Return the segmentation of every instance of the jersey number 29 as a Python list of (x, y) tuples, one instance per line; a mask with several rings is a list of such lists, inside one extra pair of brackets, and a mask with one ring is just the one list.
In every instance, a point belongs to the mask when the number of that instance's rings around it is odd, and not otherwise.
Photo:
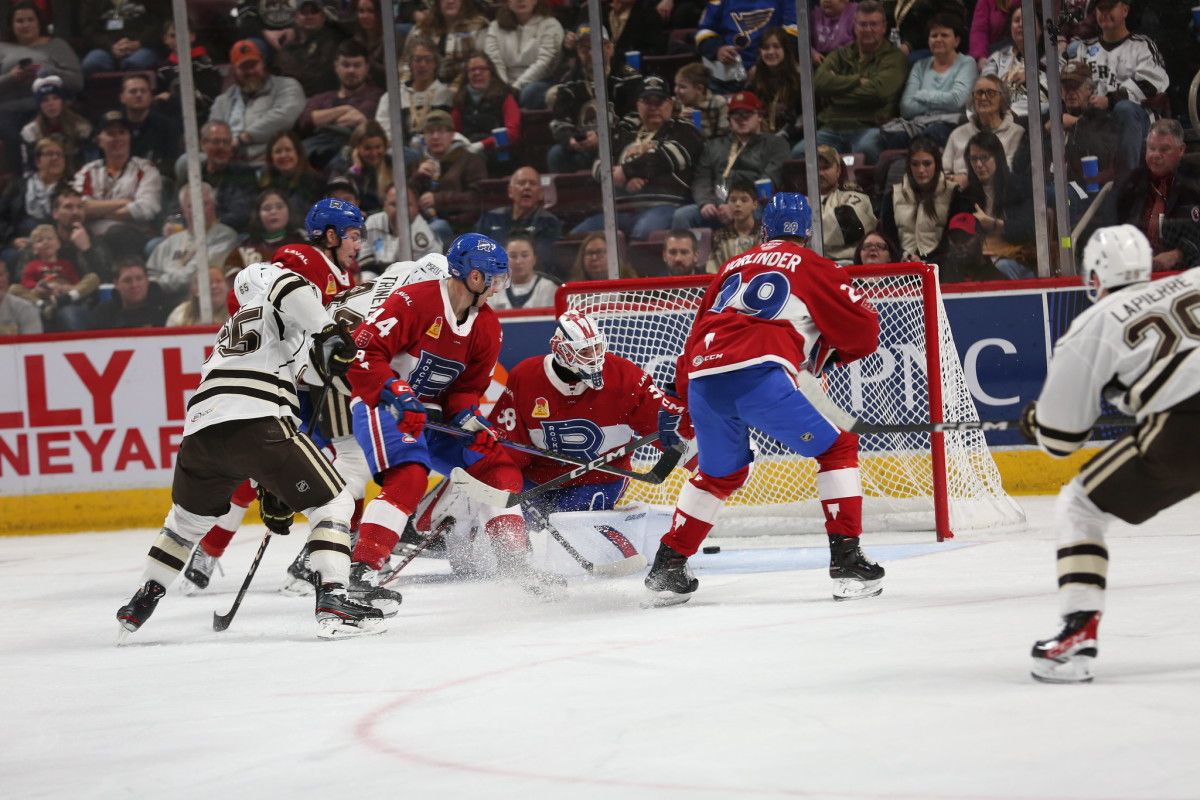
[(717, 299), (710, 311), (719, 313), (727, 308), (757, 318), (770, 320), (776, 318), (782, 311), (790, 296), (790, 282), (786, 276), (778, 272), (765, 272), (755, 276), (747, 282), (743, 282), (743, 276), (739, 273), (732, 274), (722, 283)]

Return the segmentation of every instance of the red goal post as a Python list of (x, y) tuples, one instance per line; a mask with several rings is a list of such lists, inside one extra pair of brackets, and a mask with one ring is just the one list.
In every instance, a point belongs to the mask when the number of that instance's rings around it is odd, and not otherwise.
[[(978, 419), (947, 321), (934, 265), (909, 263), (847, 267), (857, 291), (865, 294), (881, 316), (880, 346), (876, 353), (855, 363), (827, 371), (826, 383), (830, 396), (853, 415), (870, 423), (901, 424)], [(952, 536), (954, 529), (1010, 526), (1024, 522), (1023, 512), (1001, 488), (999, 474), (980, 431), (863, 435), (860, 442), (864, 495), (864, 530), (935, 530), (939, 540)], [(675, 359), (681, 353), (700, 301), (714, 275), (567, 283), (557, 291), (556, 314), (573, 307), (589, 314), (607, 336), (610, 351), (633, 360), (661, 384), (674, 381)], [(731, 535), (820, 531), (822, 520), (816, 498), (814, 462), (755, 432), (752, 445), (757, 453), (749, 481), (730, 500), (718, 521), (718, 531)], [(671, 506), (688, 473), (680, 469), (662, 486), (631, 486), (628, 499), (658, 506)], [(648, 450), (638, 467), (644, 469), (655, 456)]]

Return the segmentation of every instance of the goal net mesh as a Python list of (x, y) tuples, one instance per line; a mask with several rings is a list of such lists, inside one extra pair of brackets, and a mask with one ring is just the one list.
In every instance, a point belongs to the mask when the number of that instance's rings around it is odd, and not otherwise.
[[(862, 360), (826, 371), (827, 392), (839, 405), (863, 421), (884, 424), (920, 424), (934, 420), (978, 420), (938, 292), (933, 292), (937, 327), (927, 335), (921, 268), (871, 278), (850, 267), (856, 290), (866, 295), (879, 314), (881, 332), (879, 350)], [(625, 281), (611, 291), (602, 283), (568, 285), (559, 290), (559, 310), (578, 309), (592, 317), (607, 336), (609, 350), (636, 362), (660, 385), (674, 382), (677, 356), (681, 353), (698, 306), (710, 279), (699, 278)], [(824, 530), (816, 489), (816, 463), (755, 430), (751, 436), (755, 459), (748, 482), (729, 499), (718, 520), (717, 531), (726, 535), (811, 532)], [(935, 436), (926, 432), (860, 436), (860, 463), (864, 495), (864, 530), (935, 530), (934, 495), (940, 488), (933, 478)], [(1008, 526), (1023, 523), (1023, 512), (1002, 489), (1000, 476), (980, 431), (944, 433), (945, 492), (951, 530)], [(625, 499), (657, 506), (671, 506), (690, 472), (680, 468), (661, 486), (632, 481)], [(646, 447), (635, 456), (635, 469), (646, 470), (658, 459), (659, 451)], [(940, 373), (931, 383), (926, 357), (935, 338), (934, 361)], [(932, 415), (940, 379), (941, 416)]]

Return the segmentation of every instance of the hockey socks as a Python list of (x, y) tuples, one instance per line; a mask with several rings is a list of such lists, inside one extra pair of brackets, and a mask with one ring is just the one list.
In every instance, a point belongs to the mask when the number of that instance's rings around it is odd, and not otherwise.
[(220, 558), (242, 523), (248, 507), (257, 497), (257, 492), (248, 479), (240, 484), (231, 497), (229, 510), (218, 518), (216, 524), (205, 534), (200, 544), (206, 554), (215, 558)]
[(359, 530), (359, 537), (352, 556), (353, 562), (366, 564), (372, 570), (378, 571), (390, 556), (408, 519), (424, 492), (427, 480), (427, 472), (423, 466), (415, 463), (408, 463), (389, 469), (383, 476), (381, 492), (365, 508)]
[(725, 499), (744, 483), (748, 476), (748, 466), (730, 475), (718, 478), (699, 472), (683, 487), (679, 495), (670, 530), (661, 541), (677, 553), (687, 557), (694, 555), (708, 534)]

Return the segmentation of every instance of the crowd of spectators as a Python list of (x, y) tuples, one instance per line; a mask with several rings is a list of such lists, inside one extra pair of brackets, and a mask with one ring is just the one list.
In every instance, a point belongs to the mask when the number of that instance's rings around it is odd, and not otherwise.
[[(0, 334), (122, 326), (193, 324), (198, 319), (197, 276), (207, 270), (217, 296), (238, 270), (303, 237), (302, 215), (321, 196), (338, 196), (358, 203), (368, 220), (357, 270), (370, 276), (398, 257), (400, 211), (407, 213), (414, 255), (439, 251), (458, 233), (473, 229), (505, 242), (513, 268), (513, 286), (493, 302), (504, 309), (550, 305), (558, 281), (605, 278), (609, 259), (599, 201), (599, 124), (609, 128), (620, 251), (613, 255), (623, 276), (708, 273), (757, 242), (757, 209), (775, 190), (806, 191), (805, 131), (815, 132), (824, 253), (844, 263), (916, 259), (939, 263), (943, 280), (1013, 279), (1036, 276), (1035, 231), (1053, 221), (1035, 219), (1033, 182), (1030, 125), (1049, 131), (1047, 57), (1058, 60), (1069, 216), (1080, 246), (1096, 226), (1130, 221), (1147, 232), (1160, 270), (1200, 264), (1200, 168), (1188, 160), (1179, 82), (1197, 70), (1197, 33), (1188, 11), (1126, 0), (1058, 0), (1056, 19), (1035, 21), (1052, 33), (1054, 52), (1025, 53), (1019, 0), (811, 0), (809, 42), (796, 42), (795, 3), (778, 0), (605, 0), (601, 56), (609, 108), (597, 109), (587, 6), (577, 0), (435, 0), (401, 5), (396, 31), (401, 131), (393, 131), (385, 73), (381, 0), (213, 0), (189, 5), (200, 141), (207, 264), (200, 264), (184, 154), (176, 31), (167, 0), (20, 0), (3, 4), (0, 65)], [(816, 119), (804, 123), (798, 60), (812, 64)], [(402, 202), (394, 180), (391, 139), (399, 135), (408, 178)], [(1182, 32), (1191, 49), (1158, 47)]]

